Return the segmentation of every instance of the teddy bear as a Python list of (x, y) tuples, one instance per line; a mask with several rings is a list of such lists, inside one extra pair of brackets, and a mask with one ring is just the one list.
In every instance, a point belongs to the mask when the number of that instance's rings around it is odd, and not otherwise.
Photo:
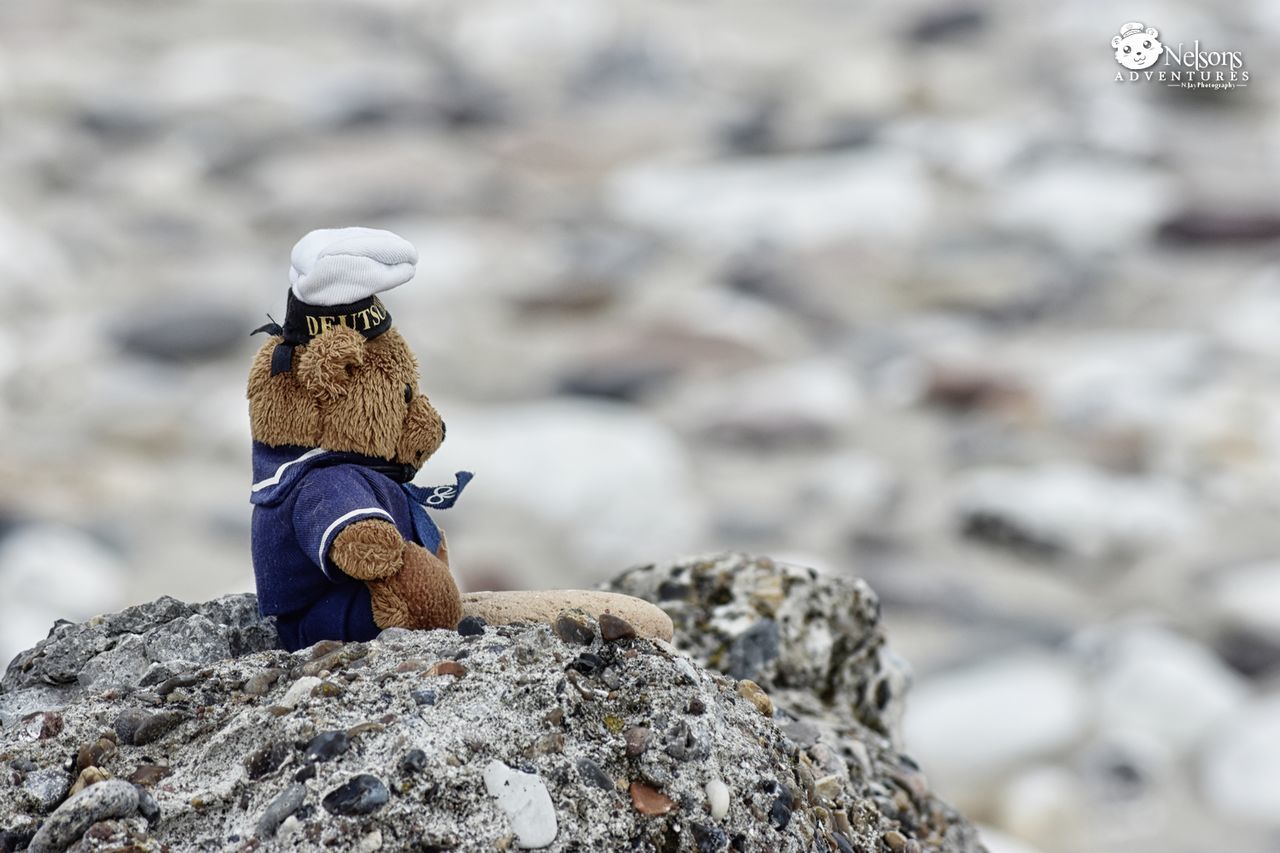
[(1158, 30), (1152, 27), (1145, 28), (1141, 22), (1128, 22), (1121, 27), (1118, 35), (1112, 38), (1111, 45), (1115, 50), (1115, 57), (1118, 63), (1129, 70), (1143, 70), (1155, 64), (1163, 51), (1163, 46), (1158, 39)]
[(413, 245), (389, 231), (353, 227), (316, 230), (293, 246), (285, 320), (254, 330), (272, 335), (252, 360), (247, 391), (253, 445), (252, 550), (260, 613), (275, 617), (281, 643), (290, 652), (322, 640), (370, 640), (385, 628), (454, 628), (462, 616), (461, 597), (450, 571), (445, 534), (428, 512), (453, 506), (472, 474), (458, 471), (453, 484), (424, 489), (409, 482), (445, 439), (445, 423), (419, 387), (418, 364), (378, 295), (412, 279), (418, 258)]

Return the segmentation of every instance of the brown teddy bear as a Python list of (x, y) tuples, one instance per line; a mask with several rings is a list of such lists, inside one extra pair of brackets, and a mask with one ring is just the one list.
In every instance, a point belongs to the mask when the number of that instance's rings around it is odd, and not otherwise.
[(312, 231), (293, 248), (286, 321), (260, 328), (274, 336), (257, 352), (247, 381), (254, 465), (252, 541), (256, 582), (262, 615), (275, 615), (282, 644), (292, 651), (323, 639), (369, 640), (384, 628), (454, 628), (462, 616), (461, 597), (449, 570), (445, 536), (426, 510), (451, 507), (471, 475), (460, 471), (454, 484), (425, 490), (408, 482), (445, 439), (445, 423), (420, 390), (417, 362), (377, 294), (410, 280), (418, 257), (411, 244), (391, 233), (362, 227)]

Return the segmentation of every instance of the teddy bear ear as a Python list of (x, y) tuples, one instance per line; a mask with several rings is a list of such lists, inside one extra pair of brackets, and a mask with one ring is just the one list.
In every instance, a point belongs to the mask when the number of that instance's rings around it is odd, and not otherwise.
[(333, 401), (342, 397), (348, 389), (351, 377), (350, 369), (363, 364), (365, 356), (365, 339), (357, 331), (345, 326), (332, 326), (310, 341), (301, 351), (298, 358), (297, 373), (299, 382), (318, 399)]
[(1149, 35), (1154, 38), (1158, 38), (1159, 33), (1157, 29), (1153, 27), (1148, 27), (1145, 32)]
[(1111, 46), (1114, 48), (1118, 48), (1120, 45), (1122, 40), (1120, 36), (1114, 36), (1111, 41)]

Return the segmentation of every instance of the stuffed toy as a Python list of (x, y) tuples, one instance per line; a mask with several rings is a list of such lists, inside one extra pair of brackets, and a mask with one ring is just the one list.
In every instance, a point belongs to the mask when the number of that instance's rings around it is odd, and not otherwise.
[(390, 232), (365, 228), (313, 230), (293, 246), (285, 322), (256, 329), (272, 336), (255, 356), (247, 383), (253, 445), (252, 526), (253, 561), (261, 614), (275, 616), (282, 645), (292, 651), (322, 640), (370, 640), (384, 628), (454, 628), (462, 617), (461, 598), (450, 572), (445, 535), (428, 511), (451, 507), (472, 475), (459, 471), (453, 484), (424, 489), (409, 482), (445, 439), (445, 423), (419, 388), (418, 364), (378, 295), (411, 280), (418, 257), (413, 245)]

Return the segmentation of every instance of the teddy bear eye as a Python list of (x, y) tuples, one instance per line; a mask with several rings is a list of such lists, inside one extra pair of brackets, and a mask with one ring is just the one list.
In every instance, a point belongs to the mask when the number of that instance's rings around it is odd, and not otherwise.
[(404, 391), (404, 398), (407, 405), (410, 404), (413, 396), (413, 390), (410, 385), (406, 384)]
[(1150, 48), (1151, 46), (1151, 42), (1149, 41), (1144, 41), (1143, 43), (1143, 47), (1146, 48)]
[(1131, 47), (1127, 45), (1126, 45), (1123, 50), (1124, 54), (1129, 54), (1131, 51)]

